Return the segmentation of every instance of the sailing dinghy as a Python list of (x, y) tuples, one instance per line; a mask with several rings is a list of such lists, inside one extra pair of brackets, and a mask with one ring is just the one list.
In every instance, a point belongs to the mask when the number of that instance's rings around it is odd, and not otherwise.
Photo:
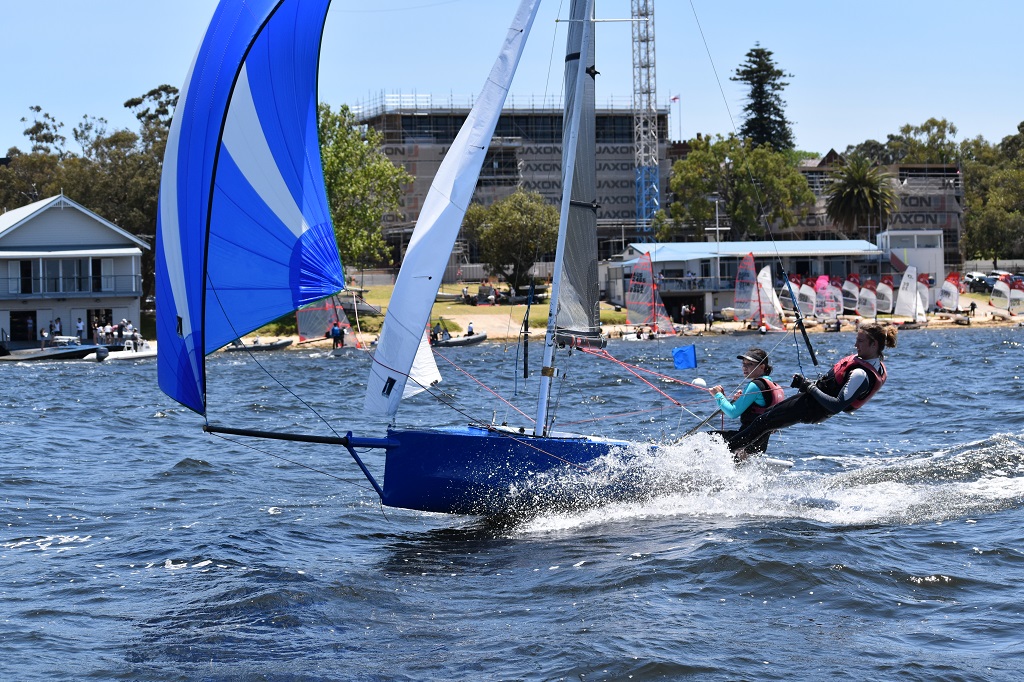
[[(172, 398), (204, 416), (207, 412), (205, 356), (216, 348), (284, 314), (344, 290), (345, 280), (329, 217), (317, 142), (316, 66), (328, 0), (253, 0), (243, 3), (225, 0), (218, 6), (180, 96), (169, 137), (161, 185), (157, 246), (157, 277), (160, 387)], [(572, 0), (566, 52), (561, 214), (535, 420), (520, 427), (479, 423), (447, 428), (389, 428), (383, 437), (304, 435), (204, 425), (209, 432), (341, 445), (345, 447), (385, 505), (432, 512), (492, 514), (547, 502), (550, 485), (565, 473), (577, 477), (600, 469), (602, 457), (627, 451), (630, 442), (555, 431), (551, 390), (558, 373), (555, 353), (603, 349), (598, 306), (594, 85), (593, 0)], [(367, 412), (394, 417), (404, 397), (427, 390), (441, 379), (426, 334), (430, 311), (540, 1), (522, 0), (482, 92), (436, 174), (407, 249), (372, 362), (365, 400)], [(380, 483), (360, 457), (366, 449), (384, 450), (384, 480)], [(570, 485), (551, 502), (576, 502)], [(635, 449), (646, 454), (657, 447), (642, 444)]]
[(650, 253), (644, 253), (634, 264), (626, 297), (627, 323), (638, 328), (650, 327), (649, 333), (626, 335), (625, 339), (647, 339), (664, 338), (676, 335), (675, 328), (664, 306), (655, 281)]

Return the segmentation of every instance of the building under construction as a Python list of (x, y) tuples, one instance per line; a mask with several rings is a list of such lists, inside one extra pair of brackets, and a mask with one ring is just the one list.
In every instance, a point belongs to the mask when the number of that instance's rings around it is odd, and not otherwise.
[[(821, 158), (802, 162), (799, 168), (817, 199), (792, 228), (772, 230), (774, 238), (784, 240), (866, 239), (874, 243), (881, 232), (904, 232), (887, 240), (890, 249), (900, 249), (896, 244), (919, 246), (931, 239), (943, 250), (944, 262), (952, 270), (961, 264), (963, 185), (959, 168), (954, 164), (926, 165), (901, 164), (885, 168), (892, 178), (900, 207), (881, 224), (868, 218), (856, 234), (846, 234), (827, 217), (825, 207), (832, 173), (842, 165), (842, 157), (833, 150)], [(472, 101), (440, 100), (429, 95), (383, 95), (353, 108), (360, 122), (384, 134), (384, 153), (414, 178), (401, 200), (401, 212), (385, 216), (385, 236), (394, 248), (395, 262), (400, 262), (435, 173), (471, 109)], [(500, 118), (480, 175), (473, 201), (487, 205), (518, 190), (537, 192), (557, 205), (561, 193), (562, 113), (560, 102), (517, 99), (510, 97)], [(620, 255), (630, 243), (651, 241), (650, 225), (638, 220), (634, 112), (629, 102), (599, 108), (596, 118), (597, 158), (598, 248), (601, 260)], [(672, 164), (688, 154), (688, 144), (668, 141), (668, 108), (657, 112), (659, 186), (666, 189)], [(477, 258), (460, 240), (453, 255), (453, 264), (477, 263)], [(730, 227), (729, 215), (721, 214), (721, 229)]]
[[(372, 127), (384, 136), (384, 154), (415, 178), (401, 199), (401, 212), (385, 216), (385, 236), (394, 247), (396, 260), (401, 258), (437, 169), (472, 108), (472, 101), (440, 100), (429, 95), (382, 95), (353, 109), (360, 123)], [(474, 200), (486, 206), (520, 189), (540, 194), (556, 204), (560, 201), (563, 113), (560, 101), (521, 100), (510, 97), (501, 115), (482, 168)], [(630, 103), (624, 102), (618, 107), (614, 102), (596, 111), (598, 234), (600, 258), (608, 258), (623, 251), (629, 242), (643, 241), (636, 210), (636, 176), (634, 130), (634, 112)], [(673, 159), (668, 155), (668, 108), (657, 112), (660, 184), (665, 188)], [(474, 259), (475, 254), (458, 254), (468, 262)]]

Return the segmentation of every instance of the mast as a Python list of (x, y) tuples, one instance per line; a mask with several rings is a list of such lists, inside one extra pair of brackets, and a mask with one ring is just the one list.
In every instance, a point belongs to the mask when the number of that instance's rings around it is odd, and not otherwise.
[(558, 236), (550, 296), (549, 308), (534, 434), (540, 436), (545, 434), (547, 429), (547, 414), (552, 380), (555, 376), (554, 359), (556, 322), (559, 305), (559, 294), (563, 272), (569, 214), (572, 208), (572, 190), (586, 79), (592, 77), (594, 53), (593, 32), (593, 0), (572, 0), (566, 52), (566, 82), (562, 170), (562, 193)]

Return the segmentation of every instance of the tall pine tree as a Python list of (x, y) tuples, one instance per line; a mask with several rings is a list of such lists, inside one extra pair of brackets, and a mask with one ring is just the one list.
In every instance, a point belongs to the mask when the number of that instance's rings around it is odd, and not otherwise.
[(746, 55), (746, 62), (740, 65), (731, 80), (746, 83), (749, 87), (748, 101), (744, 108), (745, 120), (739, 132), (741, 137), (750, 139), (754, 147), (767, 143), (776, 151), (790, 150), (795, 146), (791, 126), (784, 113), (785, 104), (780, 93), (789, 83), (782, 79), (794, 76), (778, 68), (773, 59), (773, 53), (757, 44)]

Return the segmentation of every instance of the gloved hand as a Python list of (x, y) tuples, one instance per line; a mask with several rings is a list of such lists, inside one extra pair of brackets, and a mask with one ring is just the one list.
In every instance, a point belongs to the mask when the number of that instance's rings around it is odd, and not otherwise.
[(800, 374), (794, 374), (791, 387), (798, 389), (798, 391), (802, 393), (806, 392), (813, 382), (809, 381), (807, 378)]

